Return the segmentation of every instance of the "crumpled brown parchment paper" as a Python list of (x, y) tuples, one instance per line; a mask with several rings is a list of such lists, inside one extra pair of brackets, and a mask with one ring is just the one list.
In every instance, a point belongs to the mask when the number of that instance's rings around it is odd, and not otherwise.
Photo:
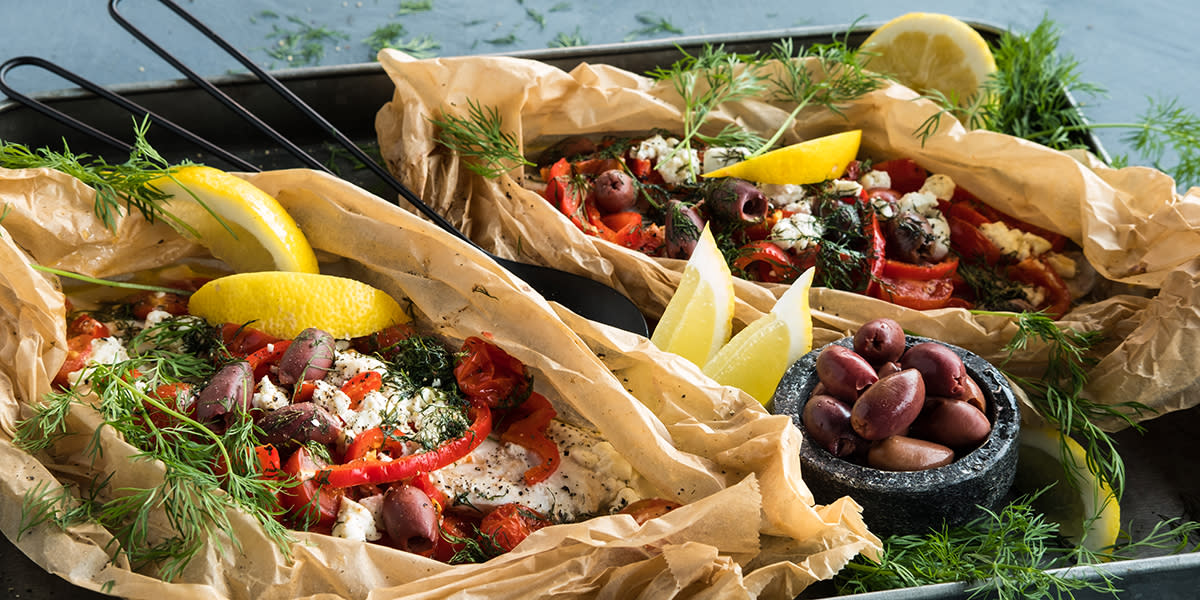
[[(860, 156), (877, 160), (908, 156), (936, 174), (942, 172), (995, 208), (1074, 239), (1098, 274), (1127, 293), (1075, 307), (1059, 324), (1105, 334), (1100, 361), (1090, 370), (1086, 396), (1104, 404), (1142, 403), (1152, 411), (1130, 414), (1135, 422), (1200, 404), (1200, 284), (1200, 187), (1178, 195), (1174, 180), (1159, 171), (1135, 166), (1114, 171), (1087, 154), (1058, 152), (1011, 136), (980, 130), (969, 131), (946, 115), (937, 133), (924, 143), (913, 133), (939, 109), (898, 83), (873, 92), (841, 108), (843, 117), (823, 109), (805, 109), (782, 142), (786, 144), (859, 127), (864, 132)], [(504, 125), (528, 149), (538, 149), (572, 134), (644, 134), (655, 129), (680, 131), (682, 100), (670, 85), (606, 65), (581, 64), (569, 73), (536, 61), (502, 57), (467, 57), (418, 60), (387, 49), (378, 56), (396, 87), (393, 99), (378, 112), (376, 122), (381, 149), (391, 169), (483, 247), (499, 255), (558, 267), (604, 282), (626, 293), (652, 319), (659, 317), (680, 279), (684, 261), (651, 258), (583, 234), (538, 194), (522, 188), (520, 169), (492, 181), (466, 170), (459, 159), (434, 142), (437, 131), (429, 118), (467, 114), (468, 100), (498, 110)], [(959, 308), (919, 312), (852, 293), (813, 288), (812, 300), (816, 346), (834, 340), (870, 319), (888, 316), (909, 330), (969, 349), (1021, 376), (1038, 376), (1045, 367), (1046, 349), (1036, 344), (1010, 357), (1003, 349), (1017, 331), (1012, 317), (974, 316)], [(771, 134), (793, 107), (746, 99), (721, 105), (707, 125), (710, 134), (731, 123)], [(737, 280), (736, 330), (769, 310), (782, 287)], [(1125, 424), (1116, 417), (1101, 424), (1117, 430)]]
[[(646, 339), (582, 319), (547, 302), (479, 252), (403, 210), (331, 176), (303, 170), (269, 172), (245, 177), (280, 200), (317, 250), (323, 272), (359, 278), (412, 305), (419, 328), (455, 341), (484, 332), (533, 370), (536, 389), (552, 400), (563, 419), (598, 429), (663, 496), (686, 502), (684, 507), (641, 527), (622, 515), (540, 530), (516, 551), (481, 565), (448, 566), (389, 548), (300, 532), (289, 563), (250, 517), (232, 514), (237, 546), (223, 553), (214, 539), (174, 583), (136, 572), (115, 551), (112, 534), (94, 524), (61, 529), (46, 524), (17, 537), (25, 494), (113, 474), (113, 487), (150, 485), (162, 477), (161, 464), (131, 460), (135, 451), (105, 428), (100, 438), (102, 456), (94, 462), (84, 450), (100, 420), (93, 410), (77, 406), (69, 418), (72, 434), (49, 454), (33, 457), (11, 444), (16, 424), (42, 398), (65, 355), (65, 300), (56, 278), (34, 269), (33, 264), (110, 278), (207, 254), (163, 225), (149, 225), (139, 217), (122, 218), (112, 234), (91, 214), (93, 193), (71, 177), (49, 170), (0, 171), (0, 205), (10, 209), (0, 226), (0, 467), (0, 521), (4, 534), (42, 567), (81, 586), (129, 598), (536, 598), (791, 598), (813, 582), (830, 577), (854, 556), (879, 551), (879, 540), (865, 529), (858, 505), (848, 498), (816, 507), (799, 474), (799, 434), (787, 417), (769, 415), (745, 393), (715, 385), (689, 363), (655, 349)], [(160, 518), (150, 524), (155, 532), (167, 531)]]

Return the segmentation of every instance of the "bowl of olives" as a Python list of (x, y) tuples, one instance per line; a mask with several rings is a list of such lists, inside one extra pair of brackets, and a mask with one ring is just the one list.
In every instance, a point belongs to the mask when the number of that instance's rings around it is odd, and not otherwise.
[(863, 506), (865, 522), (878, 534), (915, 534), (944, 525), (961, 525), (1002, 504), (1015, 476), (1019, 428), (1018, 403), (1006, 378), (990, 363), (965, 349), (928, 338), (906, 335), (894, 319), (877, 319), (863, 325), (856, 333), (805, 355), (787, 369), (773, 396), (772, 412), (789, 415), (805, 436), (801, 449), (802, 475), (818, 503), (827, 504), (847, 494)]

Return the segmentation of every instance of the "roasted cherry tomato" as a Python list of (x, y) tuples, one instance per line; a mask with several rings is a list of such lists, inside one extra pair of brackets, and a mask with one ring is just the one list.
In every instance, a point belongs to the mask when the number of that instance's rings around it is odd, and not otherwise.
[(903, 195), (907, 193), (919, 191), (928, 176), (928, 172), (914, 161), (910, 159), (894, 159), (874, 164), (871, 169), (888, 172), (891, 182), (891, 188)]
[(73, 337), (83, 335), (89, 336), (93, 338), (101, 338), (110, 336), (111, 332), (107, 326), (90, 315), (86, 314), (80, 314), (72, 320), (67, 329), (67, 337)]
[(188, 314), (188, 301), (186, 297), (173, 293), (157, 291), (142, 291), (129, 299), (132, 309), (132, 313), (136, 318), (144, 320), (150, 312), (157, 310), (164, 311), (176, 316)]
[(518, 503), (509, 503), (500, 506), (485, 516), (480, 525), (480, 533), (481, 537), (488, 539), (499, 549), (505, 552), (510, 551), (532, 533), (553, 523), (548, 518), (534, 510)]
[(444, 513), (440, 523), (440, 535), (434, 546), (433, 558), (444, 563), (454, 563), (454, 557), (465, 548), (468, 542), (472, 542), (478, 539), (479, 519), (456, 513)]
[(381, 389), (382, 385), (382, 375), (375, 371), (365, 371), (357, 374), (343, 384), (340, 389), (344, 393), (350, 398), (350, 408), (354, 410), (358, 409), (359, 404), (368, 393)]
[(387, 327), (381, 331), (351, 340), (351, 346), (360, 353), (367, 354), (377, 354), (388, 359), (393, 357), (398, 343), (415, 335), (415, 330), (411, 324), (406, 323)]
[(481, 338), (473, 336), (464, 341), (462, 351), (464, 355), (453, 371), (460, 388), (468, 398), (485, 404), (493, 408), (508, 408), (524, 402), (531, 390), (531, 379), (522, 363), (497, 346)]
[(643, 524), (647, 521), (651, 519), (660, 517), (681, 506), (678, 502), (661, 498), (648, 498), (636, 501), (619, 511), (620, 514), (627, 514), (632, 516), (639, 524)]
[(263, 332), (244, 325), (225, 323), (221, 329), (222, 341), (226, 349), (236, 357), (244, 357), (272, 343), (280, 341), (280, 339)]
[[(306, 446), (300, 446), (283, 465), (283, 471), (287, 476), (299, 484), (286, 486), (280, 491), (279, 498), (281, 507), (287, 511), (288, 515), (302, 527), (331, 527), (336, 520), (344, 490), (326, 485), (321, 470), (329, 466), (323, 460), (311, 454)], [(304, 473), (317, 473), (313, 477), (301, 480)]]
[(888, 301), (901, 306), (918, 310), (927, 310), (946, 307), (950, 300), (955, 287), (950, 277), (927, 280), (893, 278), (882, 274), (875, 280), (876, 285), (871, 286), (871, 295), (877, 298)]
[(1055, 320), (1060, 319), (1071, 307), (1071, 293), (1062, 278), (1043, 260), (1037, 257), (1031, 257), (1021, 261), (1007, 269), (1008, 276), (1013, 280), (1042, 288), (1046, 291), (1046, 299), (1038, 308)]

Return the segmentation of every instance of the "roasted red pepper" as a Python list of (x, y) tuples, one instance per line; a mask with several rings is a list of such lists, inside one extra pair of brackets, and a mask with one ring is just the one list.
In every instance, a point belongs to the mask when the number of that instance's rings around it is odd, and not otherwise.
[(916, 264), (885, 258), (882, 273), (885, 277), (918, 280), (928, 280), (949, 277), (955, 273), (959, 262), (958, 257), (950, 257), (942, 262), (930, 264)]
[(357, 374), (343, 384), (340, 389), (345, 394), (350, 398), (350, 408), (354, 410), (358, 409), (359, 404), (368, 393), (381, 389), (382, 385), (382, 375), (375, 371), (365, 371)]
[(918, 310), (928, 310), (946, 307), (949, 303), (954, 289), (954, 282), (949, 277), (925, 280), (894, 278), (884, 275), (875, 280), (876, 285), (872, 286), (872, 296), (902, 306)]
[(421, 473), (427, 473), (445, 467), (473, 451), (488, 436), (492, 428), (491, 410), (486, 404), (475, 403), (467, 410), (473, 422), (464, 435), (444, 442), (433, 450), (399, 457), (389, 461), (362, 459), (328, 467), (318, 471), (315, 478), (325, 486), (337, 489), (367, 484), (380, 484), (407, 480)]
[(1007, 275), (1015, 281), (1039, 287), (1045, 290), (1046, 298), (1038, 308), (1053, 319), (1058, 320), (1071, 308), (1071, 293), (1065, 283), (1055, 270), (1039, 257), (1031, 257), (1021, 261), (1007, 269)]
[(770, 283), (782, 283), (794, 281), (802, 271), (794, 256), (774, 243), (767, 240), (758, 240), (746, 244), (739, 249), (738, 255), (731, 263), (734, 269), (746, 273), (752, 280)]
[(501, 435), (501, 441), (518, 444), (537, 455), (541, 462), (528, 469), (524, 475), (525, 484), (534, 485), (543, 481), (556, 471), (561, 461), (561, 457), (557, 445), (545, 435), (547, 427), (557, 415), (556, 411), (545, 397), (533, 391), (525, 402), (511, 411), (505, 418), (506, 428)]

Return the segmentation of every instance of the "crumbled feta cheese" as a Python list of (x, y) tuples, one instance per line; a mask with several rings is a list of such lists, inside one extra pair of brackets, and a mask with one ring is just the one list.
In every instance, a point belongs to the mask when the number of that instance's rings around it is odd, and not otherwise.
[(1044, 257), (1049, 266), (1063, 279), (1071, 279), (1075, 277), (1078, 270), (1078, 266), (1074, 260), (1068, 256), (1055, 252), (1049, 252)]
[(122, 342), (115, 336), (91, 339), (90, 346), (90, 351), (87, 362), (84, 367), (69, 374), (67, 378), (72, 386), (86, 380), (94, 370), (93, 365), (99, 364), (110, 365), (129, 360), (129, 356)]
[(154, 309), (150, 311), (146, 316), (144, 325), (148, 328), (158, 324), (165, 320), (174, 317), (171, 313), (161, 310)]
[(279, 409), (290, 404), (289, 399), (283, 390), (274, 385), (268, 377), (264, 375), (257, 385), (251, 400), (251, 405), (255, 408), (268, 411)]
[(827, 193), (836, 195), (840, 197), (845, 197), (856, 196), (862, 191), (863, 187), (859, 182), (843, 179), (835, 179), (825, 184), (824, 189)]
[(1010, 228), (1002, 222), (981, 223), (978, 230), (993, 243), (1004, 254), (1014, 256), (1019, 260), (1023, 260), (1032, 256), (1038, 256), (1047, 252), (1052, 248), (1052, 244), (1044, 238), (1035, 234), (1016, 229)]
[(797, 213), (779, 220), (772, 229), (769, 235), (769, 239), (784, 249), (804, 250), (819, 242), (824, 232), (824, 227), (813, 215), (802, 213)]
[(924, 192), (911, 192), (903, 195), (897, 202), (897, 209), (901, 212), (910, 212), (924, 216), (929, 212), (937, 210), (937, 197), (932, 194)]
[(325, 377), (325, 381), (335, 386), (340, 386), (362, 372), (374, 371), (383, 374), (386, 370), (386, 365), (377, 358), (349, 349), (335, 352), (333, 365)]
[(946, 200), (950, 200), (954, 193), (956, 186), (955, 182), (948, 176), (943, 174), (931, 174), (925, 181), (919, 191), (933, 196), (937, 199)]
[(674, 138), (663, 139), (661, 135), (656, 135), (643, 141), (633, 149), (632, 155), (636, 158), (655, 161), (655, 170), (660, 173), (666, 183), (672, 185), (677, 185), (690, 181), (694, 173), (698, 172), (700, 168), (698, 153), (694, 149), (682, 150), (677, 150), (678, 140)]
[(647, 495), (640, 480), (630, 464), (607, 442), (594, 433), (556, 420), (547, 427), (547, 434), (557, 445), (562, 459), (558, 468), (547, 480), (533, 486), (526, 486), (523, 481), (524, 473), (537, 459), (519, 445), (498, 442), (493, 437), (487, 440), (470, 455), (445, 468), (430, 474), (431, 481), (451, 497), (464, 497), (472, 505), (486, 511), (509, 502), (519, 502), (559, 521), (572, 521), (588, 515), (613, 511)]
[(341, 501), (337, 519), (332, 530), (333, 536), (356, 541), (374, 541), (382, 537), (377, 528), (375, 519), (370, 510), (353, 500), (343, 497)]
[(749, 153), (749, 149), (742, 147), (713, 147), (705, 150), (703, 154), (703, 173), (707, 173), (743, 161)]
[(773, 206), (777, 207), (802, 206), (806, 208), (801, 212), (811, 212), (811, 202), (806, 196), (806, 192), (803, 186), (792, 184), (765, 184), (761, 186), (761, 190)]
[(1041, 306), (1045, 299), (1046, 291), (1044, 288), (1037, 286), (1021, 286), (1021, 290), (1030, 304), (1035, 307)]
[(871, 170), (861, 175), (858, 182), (865, 188), (891, 188), (891, 182), (890, 175), (887, 171), (877, 170)]

